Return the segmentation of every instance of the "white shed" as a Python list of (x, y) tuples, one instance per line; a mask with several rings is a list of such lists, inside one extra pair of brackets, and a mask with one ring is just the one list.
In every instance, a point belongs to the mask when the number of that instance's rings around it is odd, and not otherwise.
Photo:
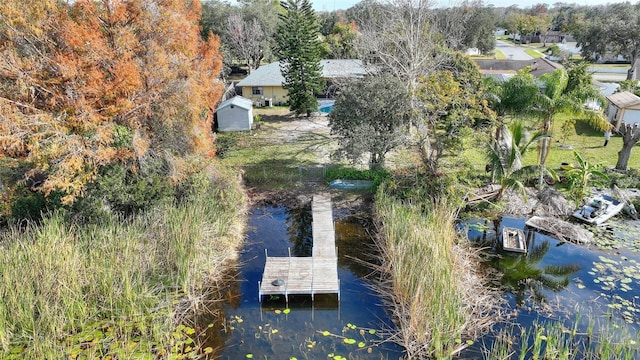
[(216, 110), (217, 125), (218, 131), (222, 132), (233, 131), (242, 131), (251, 130), (253, 122), (253, 109), (251, 100), (240, 96), (236, 96), (219, 104)]
[(629, 124), (640, 123), (640, 97), (639, 97), (632, 93), (624, 90), (623, 92), (615, 93), (607, 97), (609, 101), (609, 106), (607, 110), (607, 116), (610, 122), (614, 125), (615, 129), (619, 128), (621, 124)]

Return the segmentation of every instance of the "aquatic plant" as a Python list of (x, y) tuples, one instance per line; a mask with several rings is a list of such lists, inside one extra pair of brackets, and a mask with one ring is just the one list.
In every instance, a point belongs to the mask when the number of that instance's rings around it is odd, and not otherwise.
[(484, 344), (484, 359), (504, 359), (511, 358), (515, 355), (519, 359), (636, 359), (640, 354), (640, 336), (633, 331), (613, 322), (602, 326), (602, 331), (598, 333), (594, 332), (595, 324), (590, 318), (586, 332), (579, 332), (578, 327), (579, 315), (576, 319), (568, 328), (562, 321), (553, 320), (534, 323), (532, 328), (526, 329), (513, 326), (503, 328), (496, 336), (490, 345)]

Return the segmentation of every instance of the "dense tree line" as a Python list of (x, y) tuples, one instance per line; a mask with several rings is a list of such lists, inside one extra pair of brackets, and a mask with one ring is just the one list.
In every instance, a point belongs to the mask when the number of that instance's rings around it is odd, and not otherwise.
[(80, 0), (73, 2), (50, 0), (25, 2), (9, 0), (0, 4), (0, 117), (0, 152), (7, 158), (21, 161), (19, 169), (28, 177), (43, 178), (32, 186), (46, 194), (59, 193), (64, 203), (69, 203), (83, 194), (86, 184), (95, 180), (100, 168), (117, 163), (134, 172), (152, 159), (165, 156), (180, 157), (195, 155), (210, 156), (215, 153), (214, 141), (211, 133), (212, 109), (220, 98), (222, 87), (218, 77), (222, 64), (216, 35), (203, 40), (199, 33), (200, 2), (169, 1), (160, 3), (138, 0), (124, 2), (107, 0), (99, 1)]

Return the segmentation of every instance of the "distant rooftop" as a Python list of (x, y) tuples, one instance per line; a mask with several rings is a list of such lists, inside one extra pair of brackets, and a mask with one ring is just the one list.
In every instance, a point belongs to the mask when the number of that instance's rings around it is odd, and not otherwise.
[(474, 59), (479, 68), (481, 73), (485, 74), (513, 74), (527, 66), (531, 66), (532, 68), (531, 72), (534, 76), (538, 77), (546, 73), (552, 72), (556, 69), (562, 67), (562, 65), (543, 58), (537, 58), (539, 59), (525, 60), (483, 59)]
[[(353, 59), (328, 59), (326, 60), (321, 60), (322, 72), (322, 77), (326, 79), (349, 77), (363, 77), (367, 72), (361, 60)], [(280, 62), (274, 62), (269, 64), (261, 66), (237, 84), (239, 87), (248, 86), (256, 87), (265, 86), (281, 86), (285, 79), (280, 71)]]

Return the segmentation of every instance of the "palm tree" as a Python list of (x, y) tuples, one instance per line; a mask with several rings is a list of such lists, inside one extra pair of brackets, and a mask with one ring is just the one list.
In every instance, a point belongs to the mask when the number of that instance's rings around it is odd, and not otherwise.
[(542, 188), (544, 177), (545, 163), (551, 147), (550, 134), (554, 118), (561, 112), (579, 118), (584, 118), (595, 128), (602, 130), (608, 129), (610, 125), (601, 110), (595, 110), (584, 107), (586, 101), (595, 99), (604, 104), (602, 97), (599, 91), (591, 86), (581, 86), (568, 89), (569, 75), (564, 69), (557, 69), (552, 72), (542, 75), (539, 79), (539, 91), (534, 98), (532, 105), (521, 110), (525, 113), (535, 116), (541, 120), (541, 132), (545, 135), (540, 138), (538, 163), (539, 167), (539, 177), (538, 184)]
[(569, 182), (569, 193), (577, 208), (580, 205), (584, 198), (590, 194), (590, 187), (595, 177), (608, 183), (609, 177), (600, 170), (602, 166), (601, 164), (593, 164), (584, 159), (581, 155), (574, 151), (574, 155), (578, 163), (578, 167), (568, 170), (565, 174)]
[(522, 166), (522, 158), (527, 151), (531, 148), (531, 145), (537, 142), (543, 134), (539, 132), (537, 132), (527, 139), (525, 127), (521, 121), (515, 121), (507, 128), (504, 124), (499, 127), (496, 138), (487, 144), (486, 151), (489, 163), (492, 169), (492, 183), (497, 178), (502, 186), (497, 198), (501, 197), (505, 189), (510, 188), (520, 191), (524, 195), (525, 193), (523, 180), (535, 173), (537, 166)]

